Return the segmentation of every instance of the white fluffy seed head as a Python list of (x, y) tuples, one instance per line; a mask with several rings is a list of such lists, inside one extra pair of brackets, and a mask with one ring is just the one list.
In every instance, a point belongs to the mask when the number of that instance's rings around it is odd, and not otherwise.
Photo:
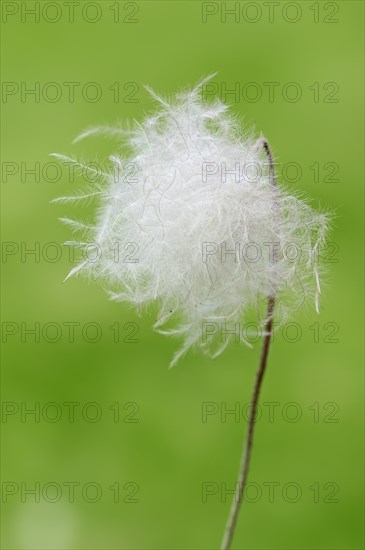
[[(125, 135), (131, 152), (129, 158), (111, 157), (114, 167), (105, 178), (105, 185), (85, 193), (83, 198), (96, 197), (101, 201), (96, 223), (90, 227), (67, 220), (74, 228), (86, 231), (90, 244), (88, 250), (95, 248), (94, 260), (86, 259), (70, 273), (85, 272), (104, 281), (113, 299), (129, 302), (139, 307), (155, 301), (158, 305), (157, 330), (183, 336), (183, 346), (175, 356), (173, 363), (191, 346), (196, 345), (210, 355), (217, 355), (225, 348), (232, 336), (232, 328), (242, 326), (250, 309), (259, 311), (262, 300), (276, 294), (276, 316), (285, 320), (289, 310), (313, 296), (317, 308), (319, 291), (318, 250), (324, 240), (327, 224), (326, 215), (315, 212), (304, 202), (275, 185), (269, 175), (269, 162), (260, 140), (256, 142), (250, 134), (242, 134), (239, 123), (228, 113), (228, 107), (218, 100), (212, 103), (204, 101), (200, 85), (192, 91), (178, 95), (170, 102), (159, 98), (151, 91), (159, 106), (159, 110)], [(222, 339), (222, 325), (227, 331)]]

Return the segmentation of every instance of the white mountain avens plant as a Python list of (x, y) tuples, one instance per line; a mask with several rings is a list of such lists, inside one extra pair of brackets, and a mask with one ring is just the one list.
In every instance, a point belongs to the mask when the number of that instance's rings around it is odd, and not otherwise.
[[(84, 273), (101, 280), (113, 299), (133, 304), (139, 309), (153, 302), (159, 304), (155, 328), (162, 333), (179, 335), (184, 343), (171, 361), (173, 365), (190, 347), (197, 347), (214, 358), (222, 352), (235, 332), (231, 327), (241, 327), (250, 310), (260, 312), (263, 299), (269, 304), (262, 318), (263, 349), (252, 401), (247, 437), (244, 447), (237, 488), (222, 544), (222, 550), (230, 547), (246, 481), (251, 454), (255, 415), (273, 327), (274, 307), (276, 319), (286, 319), (300, 304), (313, 300), (317, 311), (320, 291), (318, 263), (318, 251), (324, 242), (329, 218), (323, 213), (314, 211), (305, 201), (277, 184), (271, 150), (265, 138), (255, 139), (253, 132), (242, 132), (240, 122), (219, 99), (209, 103), (204, 97), (205, 79), (191, 91), (180, 93), (168, 101), (147, 88), (158, 105), (156, 112), (128, 130), (99, 127), (84, 132), (77, 140), (98, 133), (109, 133), (120, 139), (129, 151), (128, 156), (115, 155), (110, 158), (112, 165), (110, 172), (103, 174), (104, 183), (82, 194), (55, 200), (68, 202), (97, 199), (99, 207), (96, 223), (88, 225), (63, 217), (72, 228), (83, 232), (84, 240), (75, 242), (81, 247), (95, 250), (92, 261), (86, 257), (69, 274)], [(218, 328), (223, 325), (229, 329), (224, 340)], [(55, 155), (63, 160), (84, 166), (62, 155)], [(242, 332), (238, 329), (239, 338), (248, 344)]]

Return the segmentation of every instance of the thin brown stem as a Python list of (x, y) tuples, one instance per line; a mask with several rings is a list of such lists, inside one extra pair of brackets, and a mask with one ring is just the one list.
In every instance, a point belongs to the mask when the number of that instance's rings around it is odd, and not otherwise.
[(249, 417), (248, 430), (242, 456), (236, 492), (233, 499), (230, 512), (221, 547), (221, 550), (229, 550), (232, 541), (239, 512), (242, 503), (242, 499), (248, 475), (252, 450), (255, 422), (257, 408), (261, 386), (266, 367), (271, 338), (272, 324), (275, 298), (270, 296), (268, 303), (267, 314), (267, 321), (265, 327), (265, 334), (259, 367), (256, 378), (251, 404)]
[[(252, 450), (255, 424), (258, 402), (263, 379), (267, 363), (272, 331), (275, 300), (274, 293), (268, 299), (264, 338), (260, 361), (253, 392), (249, 416), (247, 436), (244, 443), (237, 484), (237, 488), (233, 499), (221, 546), (221, 550), (229, 550), (232, 542), (239, 513), (248, 476)], [(267, 141), (262, 137), (258, 143), (265, 151), (268, 158), (269, 166), (270, 180), (273, 186), (276, 186), (273, 160), (271, 151)]]

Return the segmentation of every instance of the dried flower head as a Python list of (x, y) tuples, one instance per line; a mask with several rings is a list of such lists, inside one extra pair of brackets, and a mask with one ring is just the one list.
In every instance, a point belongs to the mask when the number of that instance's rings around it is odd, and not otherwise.
[[(213, 327), (224, 322), (231, 328), (244, 321), (250, 308), (259, 311), (262, 300), (275, 293), (277, 297), (276, 316), (285, 317), (289, 309), (312, 296), (318, 306), (319, 283), (317, 251), (325, 236), (327, 219), (324, 214), (315, 212), (304, 202), (273, 183), (267, 156), (262, 146), (263, 141), (254, 139), (252, 133), (242, 133), (239, 123), (221, 101), (206, 102), (202, 94), (203, 81), (199, 86), (168, 101), (149, 90), (158, 104), (158, 111), (122, 134), (131, 151), (129, 157), (111, 156), (115, 169), (105, 176), (105, 184), (80, 197), (73, 197), (68, 200), (97, 197), (100, 205), (96, 223), (87, 231), (90, 247), (95, 247), (97, 261), (84, 260), (70, 273), (85, 272), (104, 281), (113, 299), (128, 302), (139, 307), (157, 300), (159, 311), (155, 327), (162, 332), (181, 335), (184, 342), (173, 363), (190, 347), (195, 344), (212, 356), (223, 351), (230, 339), (220, 341), (219, 332)], [(85, 225), (66, 219), (76, 229), (85, 230)], [(173, 328), (164, 329), (170, 320)]]

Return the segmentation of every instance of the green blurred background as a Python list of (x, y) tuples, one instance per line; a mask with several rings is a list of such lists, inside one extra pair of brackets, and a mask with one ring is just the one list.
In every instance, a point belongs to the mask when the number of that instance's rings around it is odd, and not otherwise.
[[(248, 497), (242, 509), (233, 549), (362, 549), (363, 444), (362, 312), (363, 78), (363, 3), (359, 1), (322, 2), (238, 3), (239, 13), (224, 18), (224, 9), (235, 8), (234, 2), (155, 1), (75, 3), (72, 23), (67, 2), (2, 2), (2, 153), (3, 321), (2, 416), (2, 547), (8, 549), (213, 549), (219, 546), (231, 499), (224, 491), (234, 488), (246, 420), (223, 412), (249, 403), (261, 343), (250, 349), (233, 344), (214, 362), (192, 351), (171, 371), (167, 364), (180, 343), (152, 332), (153, 312), (138, 317), (135, 311), (109, 301), (103, 289), (80, 278), (62, 282), (71, 267), (65, 246), (56, 262), (49, 259), (73, 235), (57, 218), (63, 216), (87, 218), (93, 209), (50, 204), (51, 199), (82, 187), (83, 181), (70, 182), (66, 169), (58, 176), (49, 153), (58, 152), (97, 162), (119, 149), (116, 141), (98, 138), (71, 145), (73, 138), (88, 126), (140, 120), (153, 106), (143, 85), (148, 84), (162, 94), (172, 93), (215, 71), (218, 94), (238, 83), (241, 100), (226, 96), (234, 112), (267, 136), (280, 163), (296, 162), (303, 174), (279, 171), (280, 181), (312, 198), (314, 204), (336, 212), (331, 239), (336, 243), (335, 262), (328, 263), (320, 316), (310, 307), (297, 313), (293, 320), (301, 326), (302, 337), (276, 335), (261, 399), (262, 415), (258, 421)], [(24, 331), (38, 323), (41, 331), (39, 342)], [(91, 82), (96, 82), (101, 96), (93, 103)], [(25, 88), (40, 86), (36, 96), (22, 94)], [(70, 101), (68, 81), (76, 83), (74, 101)], [(102, 335), (95, 343), (92, 324), (96, 322)], [(68, 336), (69, 323), (76, 323), (73, 343)], [(25, 250), (39, 246), (39, 256), (25, 255)], [(302, 93), (297, 102), (289, 100), (295, 96), (291, 81)], [(212, 414), (203, 420), (204, 403), (209, 403)], [(137, 325), (136, 343), (125, 341)], [(278, 83), (270, 99), (267, 82)], [(26, 173), (38, 163), (38, 176)], [(74, 503), (67, 491), (74, 481)], [(25, 10), (37, 9), (39, 21)], [(73, 423), (67, 412), (75, 406)], [(25, 413), (35, 407), (40, 416)], [(112, 332), (119, 326), (119, 343)], [(276, 412), (270, 419), (269, 402)], [(276, 488), (273, 499), (268, 487)]]

